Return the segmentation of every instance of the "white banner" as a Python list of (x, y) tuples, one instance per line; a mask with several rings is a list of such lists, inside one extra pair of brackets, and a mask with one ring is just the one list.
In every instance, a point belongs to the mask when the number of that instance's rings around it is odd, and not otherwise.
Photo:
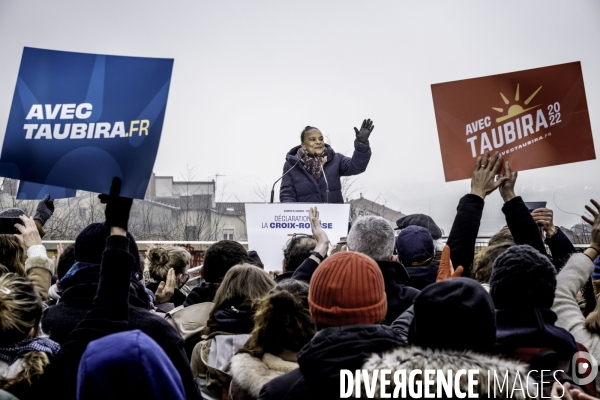
[(322, 225), (329, 238), (331, 244), (335, 245), (342, 237), (347, 237), (350, 208), (350, 204), (322, 204), (300, 203), (277, 203), (273, 204), (255, 203), (246, 203), (246, 217), (248, 240), (248, 249), (256, 251), (264, 264), (267, 271), (282, 270), (283, 250), (288, 242), (295, 233), (311, 234), (309, 211), (310, 207), (317, 207)]

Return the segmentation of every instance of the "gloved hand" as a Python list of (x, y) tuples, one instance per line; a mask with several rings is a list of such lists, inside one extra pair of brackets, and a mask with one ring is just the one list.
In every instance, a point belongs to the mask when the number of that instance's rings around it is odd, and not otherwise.
[(356, 140), (362, 143), (366, 143), (368, 140), (371, 133), (374, 128), (374, 126), (371, 120), (369, 119), (365, 119), (367, 120), (364, 120), (360, 129), (359, 131), (355, 126), (354, 128), (356, 135)]
[(119, 177), (114, 177), (110, 189), (110, 195), (102, 194), (98, 196), (102, 204), (106, 204), (105, 215), (106, 220), (105, 224), (110, 227), (113, 226), (122, 228), (127, 231), (127, 227), (130, 211), (132, 205), (133, 199), (131, 198), (120, 197), (119, 195), (121, 187), (121, 181)]
[(450, 247), (446, 244), (443, 249), (437, 276), (436, 282), (440, 282), (449, 279), (454, 278), (461, 277), (464, 270), (463, 266), (459, 266), (454, 270), (450, 256)]
[(42, 227), (53, 214), (55, 208), (54, 204), (54, 200), (51, 200), (49, 194), (47, 194), (44, 199), (39, 202), (37, 206), (35, 215), (32, 219), (40, 221)]

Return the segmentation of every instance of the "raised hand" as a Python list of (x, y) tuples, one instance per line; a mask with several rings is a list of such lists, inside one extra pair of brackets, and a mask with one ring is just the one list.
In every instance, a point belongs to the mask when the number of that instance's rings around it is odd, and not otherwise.
[(168, 272), (166, 281), (161, 281), (155, 293), (155, 303), (158, 304), (164, 303), (170, 300), (174, 293), (176, 282), (176, 276), (174, 268), (170, 268)]
[(514, 190), (516, 182), (518, 175), (518, 171), (512, 172), (510, 166), (507, 161), (505, 164), (505, 172), (503, 176), (505, 180), (500, 187), (499, 191), (504, 201), (506, 202), (516, 197)]
[(456, 267), (458, 269), (454, 270), (450, 256), (450, 247), (446, 244), (443, 249), (437, 276), (435, 282), (440, 282), (449, 279), (454, 278), (461, 277), (464, 270), (462, 266)]
[(112, 182), (109, 195), (101, 194), (98, 197), (102, 203), (106, 205), (105, 215), (106, 219), (106, 225), (110, 227), (119, 227), (127, 232), (127, 228), (130, 210), (132, 205), (133, 199), (129, 198), (121, 197), (119, 195), (121, 187), (121, 181), (118, 177), (114, 177)]
[(533, 217), (535, 222), (543, 228), (547, 236), (550, 237), (557, 233), (557, 229), (553, 223), (553, 210), (546, 208), (540, 208), (536, 209), (531, 213)]
[(18, 217), (23, 221), (23, 225), (18, 223), (14, 225), (16, 229), (21, 233), (19, 234), (14, 235), (23, 242), (26, 247), (30, 247), (36, 245), (41, 245), (42, 241), (38, 230), (34, 220), (32, 218), (22, 215)]
[(37, 206), (35, 214), (33, 219), (40, 221), (42, 227), (52, 215), (55, 209), (54, 200), (51, 200), (49, 194), (47, 194), (44, 199), (39, 202)]
[(498, 151), (490, 159), (489, 152), (486, 151), (483, 156), (477, 158), (472, 176), (471, 185), (471, 194), (477, 195), (483, 199), (495, 190), (508, 179), (504, 177), (497, 177), (496, 174), (502, 164), (502, 157)]
[(317, 241), (316, 245), (315, 250), (320, 253), (322, 257), (326, 257), (329, 247), (330, 242), (328, 237), (326, 233), (322, 227), (321, 222), (319, 218), (319, 212), (316, 207), (311, 207), (309, 211), (309, 217), (311, 225), (311, 230), (313, 235)]
[(368, 140), (370, 135), (374, 128), (373, 122), (369, 119), (365, 119), (362, 124), (362, 125), (359, 131), (355, 126), (354, 128), (356, 135), (356, 140), (362, 143), (366, 143)]
[(586, 205), (585, 208), (594, 216), (594, 221), (585, 216), (582, 216), (582, 219), (591, 225), (592, 225), (591, 244), (590, 242), (591, 247), (595, 249), (598, 252), (600, 252), (600, 204), (592, 199), (590, 200), (596, 209), (596, 210), (592, 209), (590, 206)]

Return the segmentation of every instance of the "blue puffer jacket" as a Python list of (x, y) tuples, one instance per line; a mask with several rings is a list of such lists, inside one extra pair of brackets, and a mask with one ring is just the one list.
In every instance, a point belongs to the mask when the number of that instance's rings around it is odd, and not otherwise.
[[(334, 151), (328, 144), (326, 147), (328, 160), (323, 166), (327, 180), (322, 178), (317, 182), (300, 161), (288, 174), (283, 177), (280, 189), (280, 202), (298, 202), (321, 203), (327, 202), (327, 181), (329, 188), (328, 203), (343, 203), (344, 201), (341, 190), (341, 176), (357, 175), (365, 171), (371, 156), (371, 150), (368, 142), (364, 144), (354, 141), (355, 150), (352, 159)], [(298, 162), (297, 152), (301, 145), (293, 148), (287, 153), (283, 173), (289, 170)]]

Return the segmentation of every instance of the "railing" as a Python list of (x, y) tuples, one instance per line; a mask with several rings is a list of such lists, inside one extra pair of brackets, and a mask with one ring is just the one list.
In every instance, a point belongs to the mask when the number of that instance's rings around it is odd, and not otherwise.
[[(136, 241), (137, 244), (140, 251), (144, 252), (149, 244), (157, 245), (158, 244), (180, 246), (192, 251), (205, 251), (216, 241)], [(73, 244), (75, 241), (61, 240), (56, 241), (42, 241), (49, 253), (56, 254), (57, 244), (61, 243), (64, 244)], [(476, 253), (487, 246), (490, 239), (490, 235), (485, 237), (477, 237), (475, 245), (475, 251)], [(574, 244), (574, 248), (584, 249), (590, 246), (588, 244)], [(248, 241), (240, 241), (238, 242), (248, 250)], [(447, 236), (439, 239), (439, 242), (443, 244), (447, 241)]]

